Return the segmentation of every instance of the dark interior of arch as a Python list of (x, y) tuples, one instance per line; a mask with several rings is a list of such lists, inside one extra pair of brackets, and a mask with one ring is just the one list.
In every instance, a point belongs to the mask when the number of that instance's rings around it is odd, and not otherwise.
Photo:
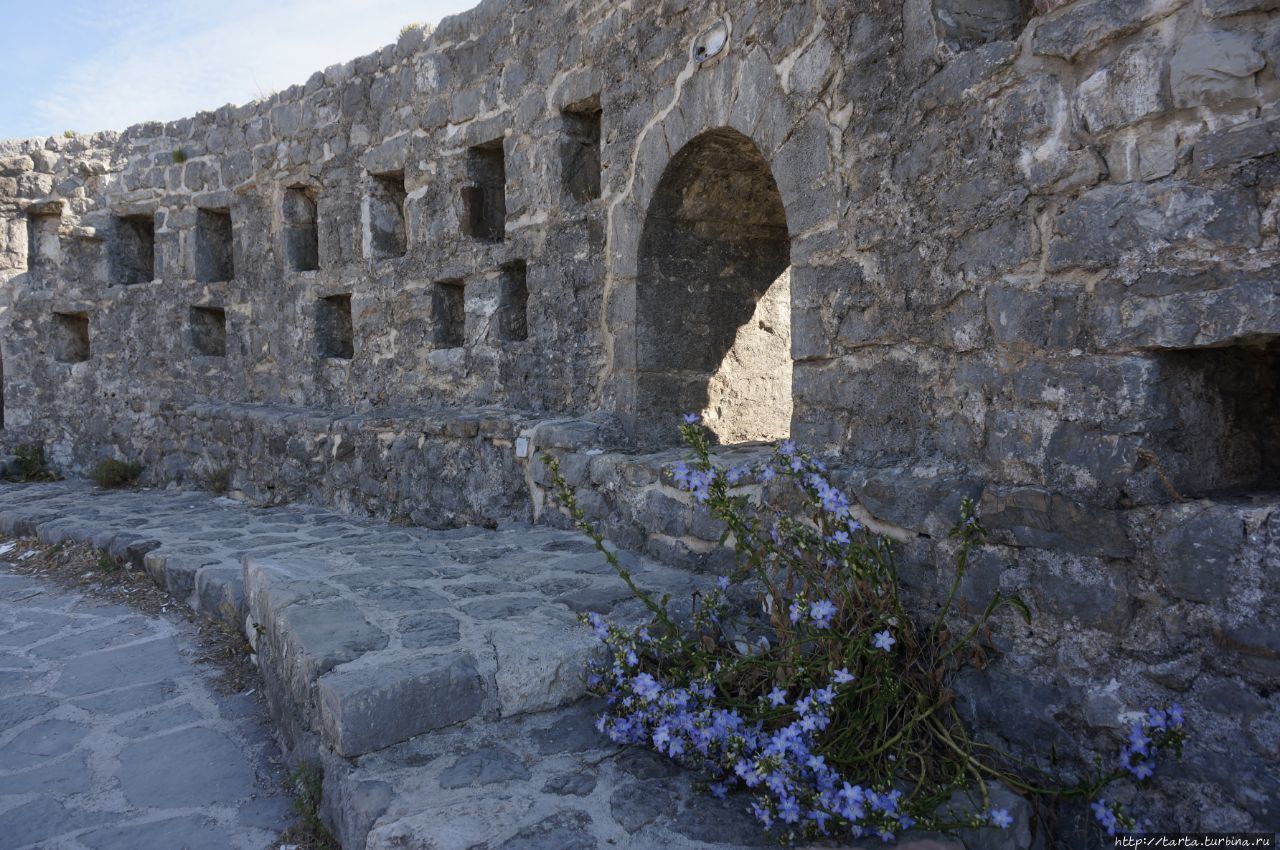
[(647, 212), (640, 240), (636, 336), (637, 353), (636, 432), (641, 444), (656, 445), (678, 440), (676, 425), (680, 412), (700, 412), (723, 443), (783, 437), (789, 428), (790, 398), (789, 237), (782, 200), (767, 162), (751, 140), (734, 130), (720, 129), (701, 134), (679, 151), (667, 166)]

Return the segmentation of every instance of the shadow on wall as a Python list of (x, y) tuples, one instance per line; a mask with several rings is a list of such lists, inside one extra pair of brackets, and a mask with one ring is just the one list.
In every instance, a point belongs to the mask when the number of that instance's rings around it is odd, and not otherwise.
[(790, 241), (782, 199), (767, 162), (751, 140), (734, 130), (714, 129), (691, 140), (668, 164), (647, 212), (641, 237), (637, 294), (637, 438), (643, 446), (670, 442), (676, 434), (672, 423), (680, 412), (701, 411), (715, 436), (724, 443), (778, 439), (788, 435), (791, 415), (790, 299), (789, 273)]

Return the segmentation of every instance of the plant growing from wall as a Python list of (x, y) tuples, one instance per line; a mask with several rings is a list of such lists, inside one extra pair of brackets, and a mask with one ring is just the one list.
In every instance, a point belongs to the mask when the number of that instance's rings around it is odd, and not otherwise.
[[(948, 618), (971, 551), (985, 536), (969, 500), (950, 535), (958, 542), (957, 567), (944, 607), (928, 622), (916, 622), (902, 606), (891, 543), (865, 529), (852, 515), (847, 497), (828, 482), (824, 465), (787, 441), (776, 446), (772, 460), (755, 469), (719, 467), (712, 461), (707, 433), (690, 414), (680, 430), (694, 457), (674, 468), (673, 481), (727, 527), (721, 542), (732, 542), (738, 566), (709, 593), (695, 594), (690, 611), (679, 617), (667, 597), (656, 599), (639, 588), (583, 512), (554, 458), (545, 455), (559, 501), (653, 616), (643, 627), (613, 626), (594, 613), (583, 616), (609, 651), (589, 672), (589, 684), (609, 703), (597, 726), (616, 743), (646, 745), (706, 775), (708, 790), (718, 797), (742, 788), (753, 796), (752, 812), (785, 843), (840, 835), (893, 837), (912, 827), (942, 832), (981, 827), (1010, 828), (1011, 813), (992, 802), (992, 783), (1000, 783), (1030, 797), (1091, 799), (1095, 816), (1110, 834), (1137, 826), (1121, 807), (1099, 797), (1103, 788), (1120, 780), (1148, 783), (1158, 754), (1179, 753), (1185, 736), (1180, 708), (1152, 709), (1133, 729), (1118, 764), (1072, 784), (972, 738), (959, 720), (948, 685), (956, 672), (981, 649), (978, 642), (993, 614), (1004, 607), (1031, 618), (1022, 600), (996, 593), (980, 614), (958, 635), (949, 630)], [(780, 497), (767, 504), (754, 502), (741, 487), (778, 480)]]
[(49, 467), (45, 456), (43, 444), (36, 442), (17, 445), (14, 450), (15, 461), (10, 467), (8, 477), (12, 480), (27, 483), (58, 481), (62, 477)]
[(98, 463), (90, 473), (90, 478), (101, 487), (105, 489), (116, 489), (136, 486), (143, 469), (143, 464), (135, 462), (127, 462), (114, 459), (104, 459)]

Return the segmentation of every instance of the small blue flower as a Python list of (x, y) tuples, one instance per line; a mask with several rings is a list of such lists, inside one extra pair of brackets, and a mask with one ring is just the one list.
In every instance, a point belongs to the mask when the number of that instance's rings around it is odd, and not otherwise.
[(688, 425), (693, 425), (699, 423), (701, 418), (699, 414), (690, 412), (682, 415), (683, 422)]
[(728, 576), (722, 575), (717, 578), (717, 586), (722, 590), (727, 590), (730, 584), (730, 580)]
[(1139, 725), (1135, 725), (1131, 727), (1129, 735), (1129, 749), (1134, 753), (1142, 755), (1148, 754), (1148, 746), (1151, 741), (1145, 730)]
[(794, 624), (798, 623), (804, 614), (804, 606), (803, 602), (797, 600), (792, 602), (789, 607), (789, 618), (791, 623)]
[(717, 799), (723, 799), (727, 795), (728, 787), (724, 782), (717, 782), (708, 784), (708, 791)]
[(1006, 809), (991, 809), (987, 814), (987, 820), (991, 825), (1001, 829), (1009, 829), (1014, 821)]
[(829, 686), (818, 690), (814, 694), (814, 698), (819, 704), (828, 705), (834, 701), (835, 691), (833, 687)]
[(1132, 774), (1140, 781), (1150, 778), (1154, 772), (1154, 764), (1149, 761), (1143, 761), (1132, 765), (1129, 769)]
[(595, 634), (599, 639), (603, 640), (607, 638), (609, 633), (607, 624), (601, 616), (595, 612), (588, 613), (588, 620)]
[(632, 682), (632, 690), (644, 700), (653, 701), (661, 694), (662, 688), (652, 675), (643, 672), (635, 676)]
[(769, 702), (774, 707), (778, 707), (786, 704), (786, 691), (778, 687), (774, 687), (768, 695)]
[(1116, 813), (1106, 803), (1104, 799), (1100, 798), (1091, 804), (1091, 809), (1093, 810), (1095, 818), (1103, 827), (1109, 836), (1114, 836), (1117, 831), (1118, 825)]
[(856, 677), (848, 672), (847, 668), (842, 668), (833, 672), (833, 679), (836, 684), (846, 684), (855, 680)]
[(885, 629), (874, 636), (873, 643), (874, 646), (887, 652), (891, 651), (892, 647), (896, 643), (896, 639), (892, 636), (889, 630)]
[(831, 624), (831, 620), (836, 612), (836, 607), (828, 599), (814, 601), (809, 607), (809, 615), (813, 623), (817, 628), (824, 629), (828, 628)]
[(1166, 710), (1170, 725), (1174, 728), (1181, 728), (1184, 723), (1184, 717), (1183, 710), (1178, 703), (1174, 703)]
[(1148, 708), (1146, 723), (1150, 728), (1162, 730), (1166, 728), (1167, 720), (1165, 712), (1152, 708)]

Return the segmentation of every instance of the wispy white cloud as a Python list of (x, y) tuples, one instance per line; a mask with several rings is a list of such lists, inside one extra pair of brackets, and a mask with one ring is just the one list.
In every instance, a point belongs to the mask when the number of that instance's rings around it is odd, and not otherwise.
[(42, 78), (30, 97), (31, 132), (55, 133), (67, 128), (85, 131), (123, 128), (142, 121), (174, 119), (229, 103), (242, 103), (304, 81), (316, 70), (366, 54), (396, 40), (401, 26), (413, 22), (431, 22), (474, 5), (475, 0), (275, 0), (220, 0), (218, 4), (165, 3), (115, 0), (80, 18), (75, 24), (89, 32), (87, 48), (53, 74)]

